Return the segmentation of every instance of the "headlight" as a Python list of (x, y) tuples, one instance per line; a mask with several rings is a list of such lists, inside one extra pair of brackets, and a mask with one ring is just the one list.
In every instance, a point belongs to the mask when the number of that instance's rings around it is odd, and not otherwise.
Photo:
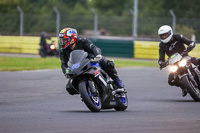
[(51, 50), (52, 48), (52, 50), (56, 48), (55, 45), (51, 45), (50, 48)]
[(179, 64), (180, 67), (184, 67), (186, 65), (187, 61), (187, 60), (184, 59), (180, 61)]
[(178, 67), (174, 65), (175, 66), (171, 66), (170, 69), (170, 71), (175, 72), (177, 71)]

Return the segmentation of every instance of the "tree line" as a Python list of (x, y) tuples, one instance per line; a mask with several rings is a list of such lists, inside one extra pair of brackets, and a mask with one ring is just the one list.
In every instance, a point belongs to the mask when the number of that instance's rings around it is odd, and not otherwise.
[[(97, 12), (99, 16), (99, 27), (104, 27), (108, 30), (111, 35), (131, 36), (132, 32), (131, 30), (132, 26), (132, 14), (130, 13), (130, 9), (133, 9), (134, 0), (0, 0), (0, 32), (3, 36), (4, 34), (11, 35), (18, 35), (19, 29), (19, 13), (16, 7), (20, 6), (24, 13), (24, 32), (28, 35), (37, 35), (41, 32), (38, 31), (45, 30), (51, 33), (55, 33), (55, 27), (56, 23), (55, 18), (55, 13), (53, 7), (57, 8), (61, 14), (61, 28), (65, 27), (66, 23), (71, 26), (75, 26), (79, 28), (80, 33), (83, 33), (85, 29), (93, 30), (93, 15), (90, 8), (94, 8)], [(173, 10), (176, 16), (177, 20), (176, 27), (176, 31), (184, 34), (189, 37), (191, 34), (195, 34), (197, 36), (197, 40), (200, 36), (200, 30), (199, 26), (200, 16), (200, 0), (194, 0), (190, 1), (186, 0), (138, 0), (138, 35), (142, 37), (157, 37), (157, 31), (160, 26), (164, 24), (172, 25), (172, 17), (169, 10)], [(82, 23), (85, 22), (86, 24)]]

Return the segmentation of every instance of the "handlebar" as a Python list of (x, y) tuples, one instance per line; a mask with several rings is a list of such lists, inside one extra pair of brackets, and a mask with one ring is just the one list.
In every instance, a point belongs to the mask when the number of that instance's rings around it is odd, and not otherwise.
[(90, 62), (93, 63), (94, 62), (95, 63), (99, 63), (100, 61), (101, 60), (97, 60), (95, 61), (94, 59), (90, 59)]
[[(165, 63), (165, 64), (159, 67), (160, 71), (161, 70), (169, 65), (169, 58)], [(190, 52), (186, 50), (184, 51), (179, 55), (184, 56), (185, 56)]]
[(184, 51), (179, 55), (184, 56), (186, 55), (190, 52), (186, 50)]
[(93, 62), (95, 62), (94, 59), (90, 59), (91, 64)]

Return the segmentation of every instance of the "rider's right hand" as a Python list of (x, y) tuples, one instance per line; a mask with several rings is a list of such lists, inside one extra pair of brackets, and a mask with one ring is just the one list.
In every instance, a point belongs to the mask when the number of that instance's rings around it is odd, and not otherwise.
[(94, 62), (98, 62), (102, 59), (102, 55), (100, 54), (98, 54), (93, 60)]

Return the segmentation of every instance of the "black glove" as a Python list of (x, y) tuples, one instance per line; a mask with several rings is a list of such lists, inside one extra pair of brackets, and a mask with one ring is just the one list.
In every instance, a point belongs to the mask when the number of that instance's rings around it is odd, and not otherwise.
[(98, 54), (93, 60), (94, 62), (98, 62), (103, 58), (101, 54)]
[(69, 68), (66, 68), (65, 77), (68, 78), (69, 78), (68, 71), (69, 73)]
[(159, 68), (160, 70), (164, 68), (165, 66), (166, 65), (164, 61), (160, 61), (157, 63), (161, 66)]
[(187, 48), (188, 53), (192, 50), (193, 50), (195, 46), (195, 42), (191, 42), (189, 46)]
[(165, 66), (165, 62), (164, 61), (160, 61), (157, 63), (161, 66), (159, 67), (164, 67)]
[(181, 54), (183, 56), (187, 56), (189, 52), (188, 50), (184, 50)]

